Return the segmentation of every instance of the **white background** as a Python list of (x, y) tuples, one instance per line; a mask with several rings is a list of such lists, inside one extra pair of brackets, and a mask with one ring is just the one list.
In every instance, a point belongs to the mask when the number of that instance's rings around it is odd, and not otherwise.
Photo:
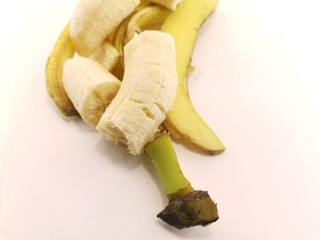
[(225, 144), (227, 148), (226, 152), (217, 156), (207, 156), (192, 152), (180, 145), (175, 145), (182, 169), (196, 188), (208, 191), (218, 204), (221, 220), (206, 228), (199, 227), (180, 231), (167, 226), (154, 216), (166, 205), (166, 200), (158, 178), (146, 156), (136, 158), (128, 155), (124, 147), (115, 146), (77, 119), (66, 120), (55, 108), (46, 91), (44, 74), (46, 61), (60, 33), (71, 16), (78, 1), (46, 0), (30, 1), (9, 1), (1, 8), (0, 21), (1, 36), (0, 41), (0, 92), (0, 168), (2, 173), (1, 190), (0, 239), (7, 240), (163, 239), (272, 240), (320, 240), (320, 234), (320, 106), (319, 74), (320, 66), (320, 42), (318, 4), (315, 0), (298, 1), (294, 0), (222, 0), (215, 14), (210, 17), (201, 29), (193, 58), (193, 64), (196, 68), (189, 81), (190, 96), (196, 108)]

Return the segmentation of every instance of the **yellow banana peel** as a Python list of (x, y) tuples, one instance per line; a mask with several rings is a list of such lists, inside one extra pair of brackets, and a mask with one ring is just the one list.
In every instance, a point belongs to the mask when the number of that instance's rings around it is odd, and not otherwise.
[(69, 35), (69, 23), (68, 23), (58, 39), (50, 56), (48, 59), (46, 67), (46, 84), (48, 92), (55, 104), (62, 113), (66, 116), (74, 116), (78, 114), (72, 103), (69, 98), (63, 86), (62, 79), (63, 67), (66, 60), (73, 57), (75, 50), (72, 42)]

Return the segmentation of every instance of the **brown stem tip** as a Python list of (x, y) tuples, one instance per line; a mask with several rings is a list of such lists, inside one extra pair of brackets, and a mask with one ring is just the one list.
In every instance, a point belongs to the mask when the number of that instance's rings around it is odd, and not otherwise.
[(205, 226), (211, 224), (219, 219), (218, 213), (217, 206), (209, 196), (208, 192), (199, 190), (201, 191), (194, 191), (190, 193), (183, 196), (179, 196), (174, 199), (170, 201), (166, 208), (160, 212), (157, 216), (158, 217), (168, 224), (173, 226), (179, 229), (201, 225), (201, 226)]

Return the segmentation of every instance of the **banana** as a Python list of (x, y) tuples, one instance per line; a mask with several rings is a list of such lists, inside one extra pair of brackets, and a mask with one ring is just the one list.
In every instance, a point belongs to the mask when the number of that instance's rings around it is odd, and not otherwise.
[(91, 59), (99, 63), (107, 69), (108, 71), (112, 72), (118, 62), (120, 58), (120, 54), (118, 50), (111, 44), (109, 40), (105, 40), (104, 44), (97, 50), (92, 54), (88, 57)]
[(106, 138), (112, 141), (126, 143), (131, 154), (138, 155), (144, 153), (144, 146), (152, 140), (157, 133), (159, 125), (163, 122), (168, 111), (172, 108), (176, 92), (177, 82), (175, 46), (172, 37), (168, 34), (158, 31), (145, 31), (140, 34), (135, 36), (124, 48), (124, 57), (125, 71), (123, 80), (120, 88), (117, 94), (101, 118), (96, 128), (100, 132), (104, 134)]
[(84, 121), (95, 128), (106, 108), (119, 90), (121, 82), (109, 72), (100, 64), (88, 58), (80, 57), (76, 57), (65, 61), (62, 80), (66, 91), (73, 104)]
[[(122, 21), (108, 38), (105, 38), (99, 48), (88, 57), (101, 63), (119, 79), (123, 78), (124, 69), (123, 56), (123, 47), (125, 43), (131, 39), (133, 35), (151, 27), (156, 24), (162, 25), (161, 30), (171, 34), (175, 42), (177, 63), (178, 85), (177, 92), (173, 109), (169, 112), (164, 123), (166, 127), (175, 139), (185, 139), (211, 154), (216, 154), (224, 151), (224, 146), (207, 124), (203, 120), (193, 107), (187, 92), (185, 90), (185, 80), (187, 77), (190, 66), (190, 61), (197, 33), (194, 29), (199, 29), (204, 20), (213, 12), (217, 5), (218, 0), (184, 0), (176, 11), (172, 12), (159, 6), (151, 5), (147, 1), (143, 1), (130, 13), (128, 9), (129, 16)], [(64, 62), (74, 55), (74, 45), (71, 39), (71, 23), (75, 21), (76, 17), (73, 17), (69, 26), (69, 23), (59, 38), (51, 55), (48, 61), (46, 71), (47, 87), (49, 94), (63, 114), (67, 116), (78, 115), (77, 109), (74, 107), (67, 94), (62, 83), (62, 71)], [(79, 23), (85, 23), (92, 8), (83, 9), (82, 15), (84, 18), (79, 19)], [(101, 4), (103, 1), (96, 1), (87, 4), (97, 7), (94, 3)], [(98, 18), (94, 15), (93, 21), (99, 26), (104, 24), (96, 22)], [(91, 32), (88, 36), (92, 33), (92, 40), (96, 39), (96, 35)], [(81, 1), (78, 7), (85, 5), (85, 1)], [(117, 10), (124, 4), (120, 0)], [(138, 4), (139, 0), (133, 3)], [(93, 126), (96, 122), (90, 124)]]
[(87, 57), (99, 48), (110, 33), (128, 16), (133, 12), (136, 7), (140, 4), (140, 0), (80, 0), (74, 12), (70, 25), (70, 36), (74, 44), (76, 50), (79, 55)]
[(174, 11), (178, 5), (182, 2), (184, 1), (182, 0), (150, 0), (150, 2), (152, 2), (167, 8)]
[[(134, 0), (127, 1), (121, 0), (80, 0), (73, 18), (61, 35), (47, 63), (46, 74), (48, 92), (61, 111), (67, 116), (79, 114), (83, 120), (105, 135), (107, 139), (127, 144), (130, 154), (141, 155), (144, 151), (150, 156), (162, 183), (169, 201), (168, 206), (156, 216), (178, 229), (199, 225), (205, 226), (219, 219), (216, 205), (206, 191), (195, 190), (182, 172), (168, 133), (163, 133), (163, 121), (173, 135), (186, 138), (207, 150), (216, 152), (224, 147), (218, 143), (213, 149), (210, 143), (216, 141), (215, 135), (196, 113), (184, 88), (184, 80), (190, 67), (190, 60), (198, 28), (215, 6), (216, 0), (185, 0), (185, 4), (174, 14), (162, 7), (151, 5), (149, 1), (141, 0), (141, 4), (137, 7), (140, 1)], [(180, 1), (151, 0), (174, 10)], [(125, 69), (122, 83), (110, 71), (114, 70), (115, 65)], [(149, 31), (156, 25), (158, 30), (164, 21), (161, 31)], [(73, 57), (76, 48), (80, 56)], [(208, 147), (202, 143), (209, 143)]]
[(77, 112), (65, 91), (62, 81), (63, 66), (66, 60), (73, 57), (74, 53), (74, 47), (69, 35), (69, 23), (68, 23), (58, 39), (50, 56), (48, 59), (46, 66), (46, 85), (49, 95), (52, 99), (60, 111), (66, 116), (74, 116), (79, 114)]

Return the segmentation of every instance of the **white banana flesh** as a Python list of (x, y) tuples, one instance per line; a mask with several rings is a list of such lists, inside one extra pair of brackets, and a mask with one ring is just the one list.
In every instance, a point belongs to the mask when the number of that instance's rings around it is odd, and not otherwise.
[(88, 57), (91, 59), (99, 63), (109, 71), (113, 71), (116, 65), (120, 59), (120, 52), (109, 42), (111, 41), (106, 40), (101, 47)]
[(70, 36), (74, 44), (76, 50), (79, 55), (87, 57), (99, 48), (108, 35), (128, 16), (129, 16), (140, 3), (140, 0), (80, 0), (76, 8), (70, 23)]
[(95, 128), (105, 110), (119, 90), (121, 82), (108, 71), (100, 64), (88, 58), (80, 57), (76, 57), (65, 61), (62, 79), (64, 87), (68, 95), (74, 106), (84, 121)]
[(97, 130), (103, 133), (107, 139), (117, 142), (122, 142), (126, 144), (131, 154), (138, 155), (144, 153), (144, 146), (152, 140), (157, 132), (160, 125), (164, 120), (168, 111), (172, 108), (176, 92), (177, 84), (176, 62), (175, 47), (174, 42), (170, 34), (165, 33), (158, 31), (145, 31), (140, 34), (135, 36), (124, 48), (125, 73), (121, 86), (117, 94), (101, 118), (97, 126)]
[(183, 2), (183, 0), (150, 0), (150, 2), (152, 2), (162, 6), (173, 11), (177, 9), (176, 8), (179, 4)]

